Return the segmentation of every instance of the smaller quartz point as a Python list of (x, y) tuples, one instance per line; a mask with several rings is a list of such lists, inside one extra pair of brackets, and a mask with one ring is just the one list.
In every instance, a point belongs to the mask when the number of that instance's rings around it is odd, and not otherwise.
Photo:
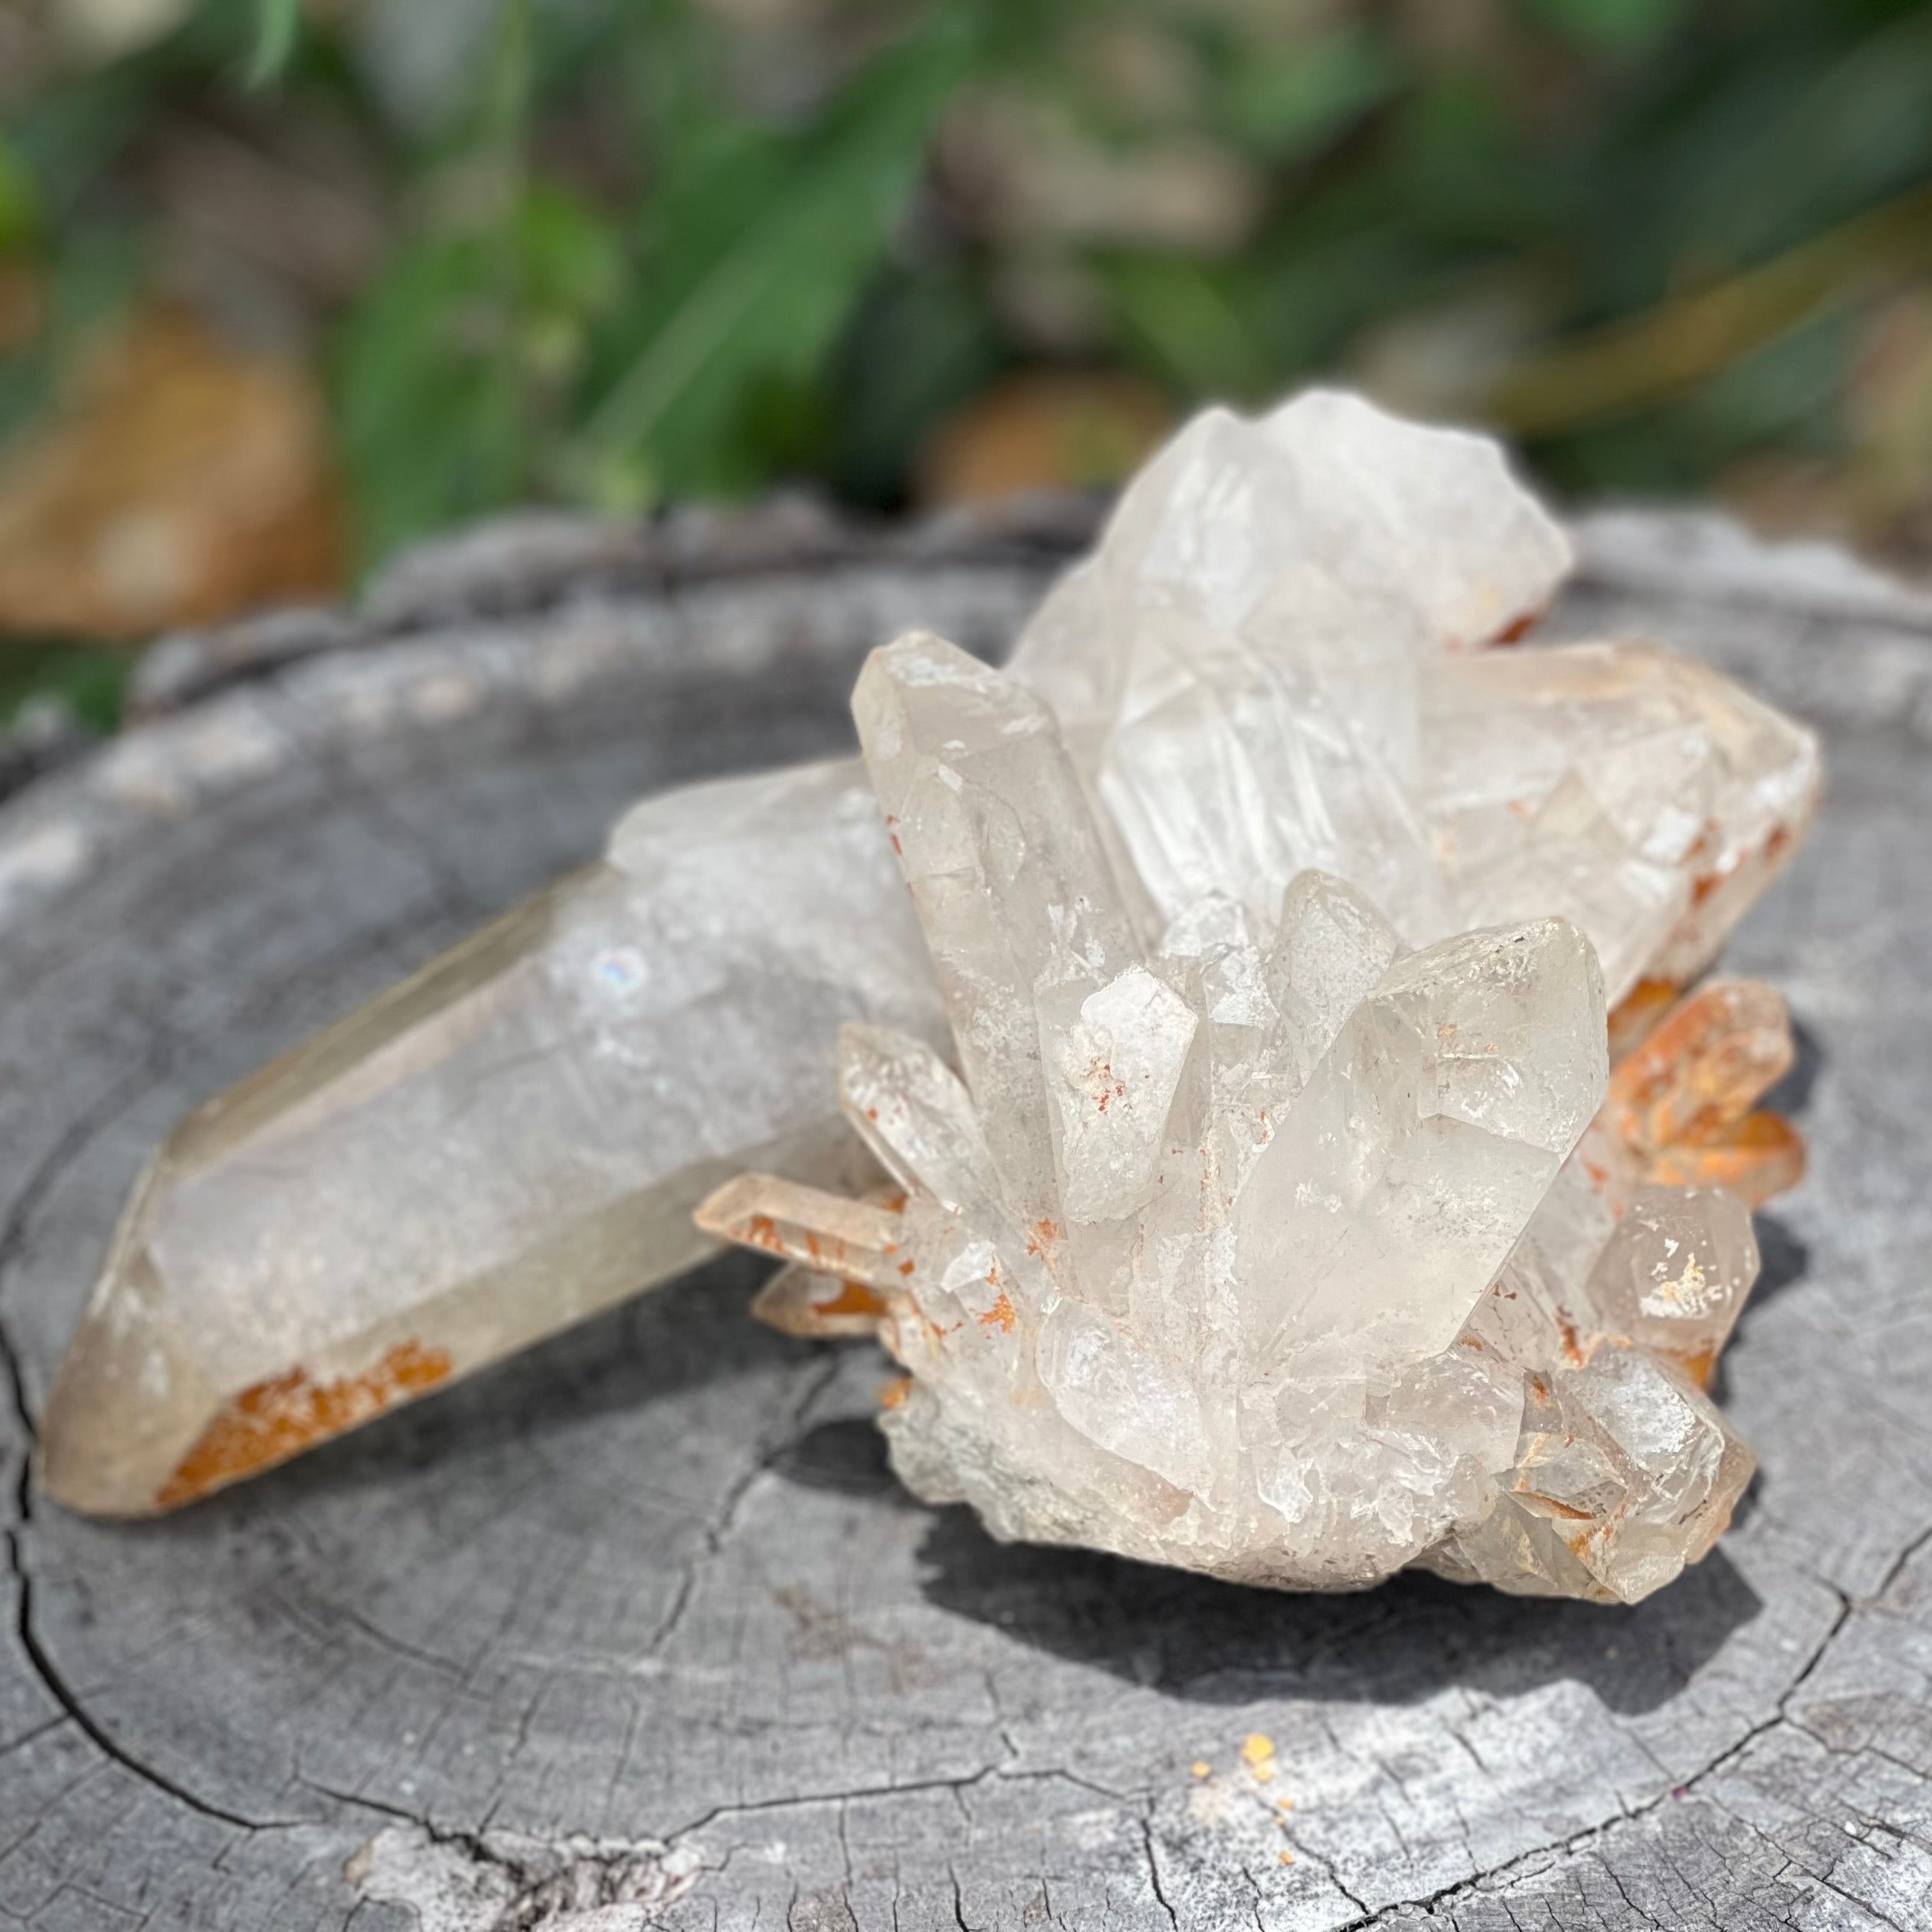
[(1511, 1467), (1490, 1510), (1466, 1528), (1459, 1525), (1420, 1564), (1459, 1580), (1490, 1580), (1521, 1594), (1634, 1603), (1670, 1582), (1713, 1546), (1754, 1470), (1754, 1457), (1695, 1384), (1668, 1360), (1612, 1344), (1601, 1346), (1572, 1372), (1528, 1378), (1522, 1427)]
[(1396, 935), (1372, 904), (1345, 882), (1314, 870), (1298, 874), (1284, 894), (1276, 937), (1262, 975), (1280, 1022), (1283, 1050), (1291, 1056), (1302, 1084), (1312, 1075), (1359, 1004), (1378, 983), (1403, 949)]
[(877, 1293), (901, 1285), (899, 1249), (903, 1215), (884, 1208), (770, 1176), (747, 1174), (728, 1184), (706, 1198), (696, 1218), (704, 1230), (722, 1240), (766, 1250), (812, 1270), (854, 1282)]
[[(877, 793), (927, 938), (940, 994), (952, 1018), (965, 1080), (986, 1102), (980, 1118), (994, 1160), (1010, 1175), (1043, 1174), (1050, 1124), (1043, 1096), (1064, 1082), (1060, 1041), (1048, 1066), (1034, 1005), (1036, 982), (1048, 974), (1072, 996), (1096, 990), (1135, 956), (1132, 928), (1109, 880), (1099, 833), (1059, 743), (1056, 721), (1037, 697), (940, 639), (915, 634), (872, 655), (858, 682), (853, 704)], [(986, 920), (985, 906), (994, 893), (1010, 910), (1000, 926)]]
[[(1813, 736), (1715, 672), (1639, 641), (1520, 645), (1570, 566), (1569, 543), (1486, 439), (1398, 421), (1356, 397), (1314, 390), (1252, 420), (1206, 411), (1130, 483), (1096, 549), (1045, 598), (1004, 676), (926, 634), (875, 653), (854, 698), (872, 790), (856, 763), (700, 786), (644, 802), (615, 828), (605, 856), (182, 1123), (142, 1181), (40, 1422), (46, 1485), (78, 1508), (139, 1514), (192, 1501), (677, 1273), (725, 1234), (794, 1256), (758, 1308), (796, 1334), (883, 1331), (913, 1378), (889, 1421), (898, 1466), (922, 1494), (972, 1499), (999, 1534), (1083, 1542), (1285, 1587), (1354, 1587), (1411, 1562), (1514, 1588), (1630, 1598), (1708, 1546), (1750, 1463), (1695, 1383), (1750, 1271), (1735, 1218), (1802, 1176), (1803, 1142), (1760, 1102), (1791, 1054), (1782, 1003), (1746, 982), (1699, 983), (1734, 924), (1797, 848), (1821, 784)], [(1646, 1215), (1725, 1291), (1700, 1316), (1642, 1314)], [(784, 1176), (727, 1195), (693, 1226), (700, 1198), (747, 1168)]]
[(1652, 1186), (1642, 1188), (1625, 1209), (1596, 1262), (1588, 1286), (1587, 1301), (1606, 1326), (1634, 1344), (1674, 1359), (1702, 1388), (1708, 1385), (1717, 1360), (1759, 1273), (1760, 1255), (1748, 1207), (1726, 1190)]
[(862, 1283), (795, 1264), (782, 1268), (761, 1289), (752, 1305), (755, 1317), (778, 1331), (805, 1339), (866, 1339), (875, 1335), (880, 1320), (890, 1311), (884, 1298)]
[(1396, 1358), (1446, 1348), (1515, 1243), (1601, 1101), (1607, 1068), (1601, 988), (1588, 944), (1574, 926), (1556, 920), (1462, 936), (1400, 958), (1355, 1005), (1249, 1176), (1235, 1217), (1236, 1262), (1259, 1336), (1276, 1348), (1341, 1334), (1358, 1350)]
[(1678, 1186), (1722, 1188), (1735, 1194), (1754, 1210), (1800, 1184), (1806, 1172), (1808, 1157), (1803, 1138), (1788, 1121), (1774, 1112), (1761, 1110), (1751, 1112), (1700, 1143), (1674, 1144), (1658, 1150), (1650, 1157), (1645, 1170), (1648, 1178), (1660, 1184)]
[[(1277, 1588), (1356, 1588), (1411, 1564), (1513, 1591), (1635, 1602), (1709, 1549), (1752, 1472), (1753, 1458), (1702, 1390), (1758, 1264), (1746, 1208), (1732, 1195), (1650, 1183), (1643, 1165), (1675, 1133), (1705, 1131), (1775, 1075), (1784, 1010), (1746, 982), (1722, 982), (1676, 1005), (1623, 1065), (1613, 1105), (1604, 987), (1590, 941), (1570, 920), (1551, 916), (1457, 934), (1409, 950), (1358, 889), (1312, 872), (1291, 880), (1272, 922), (1224, 892), (1198, 897), (1146, 946), (1050, 710), (1011, 681), (920, 637), (874, 653), (854, 703), (863, 746), (932, 946), (964, 1078), (925, 1044), (876, 1027), (848, 1027), (840, 1052), (842, 1104), (860, 1136), (905, 1191), (903, 1206), (863, 1204), (762, 1175), (728, 1184), (698, 1210), (701, 1226), (818, 1270), (816, 1284), (784, 1276), (772, 1316), (799, 1333), (848, 1332), (843, 1280), (883, 1304), (876, 1330), (910, 1376), (882, 1418), (901, 1476), (929, 1501), (969, 1501), (999, 1537), (1086, 1544)], [(1652, 1046), (1676, 1040), (1684, 1092), (1722, 1091), (1716, 1112), (1666, 1106)]]
[(1615, 1069), (1606, 1108), (1606, 1125), (1648, 1179), (1662, 1186), (1726, 1187), (1754, 1208), (1798, 1182), (1805, 1168), (1804, 1144), (1786, 1121), (1754, 1106), (1789, 1070), (1796, 1057), (1788, 1010), (1776, 990), (1760, 982), (1714, 979), (1673, 1006)]

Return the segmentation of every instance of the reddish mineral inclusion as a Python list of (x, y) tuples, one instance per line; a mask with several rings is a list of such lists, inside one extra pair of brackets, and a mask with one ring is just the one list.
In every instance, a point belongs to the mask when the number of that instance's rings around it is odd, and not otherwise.
[(210, 1424), (157, 1496), (155, 1505), (163, 1511), (197, 1499), (220, 1487), (262, 1471), (438, 1385), (449, 1377), (454, 1364), (447, 1352), (408, 1341), (393, 1346), (367, 1373), (318, 1384), (300, 1369), (244, 1390)]

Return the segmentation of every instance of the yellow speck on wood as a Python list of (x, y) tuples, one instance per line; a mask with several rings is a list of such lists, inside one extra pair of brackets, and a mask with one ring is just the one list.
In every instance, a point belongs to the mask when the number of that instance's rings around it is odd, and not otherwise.
[(1196, 1760), (1191, 1767), (1192, 1775), (1197, 1780), (1205, 1780), (1211, 1775), (1211, 1766), (1206, 1760)]
[(1276, 1768), (1276, 1748), (1273, 1740), (1264, 1734), (1258, 1732), (1249, 1735), (1241, 1747), (1241, 1756), (1253, 1777), (1264, 1782), (1273, 1778)]

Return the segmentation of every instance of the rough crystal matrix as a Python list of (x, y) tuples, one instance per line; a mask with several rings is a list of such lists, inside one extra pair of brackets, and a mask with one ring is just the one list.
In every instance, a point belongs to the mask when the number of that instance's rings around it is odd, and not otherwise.
[(1637, 643), (1514, 650), (1568, 568), (1567, 542), (1482, 440), (1402, 424), (1347, 396), (1312, 393), (1253, 423), (1209, 412), (1130, 486), (1099, 550), (1046, 600), (1004, 677), (926, 638), (874, 656), (856, 701), (878, 811), (856, 765), (770, 774), (651, 800), (620, 824), (603, 860), (184, 1121), (142, 1184), (41, 1421), (42, 1471), (52, 1493), (84, 1509), (147, 1512), (200, 1497), (671, 1275), (706, 1251), (690, 1210), (726, 1176), (763, 1166), (788, 1178), (728, 1184), (705, 1210), (710, 1229), (794, 1258), (760, 1308), (800, 1333), (883, 1332), (912, 1376), (887, 1420), (900, 1468), (922, 1494), (970, 1496), (1000, 1534), (1085, 1542), (1286, 1586), (1358, 1585), (1412, 1561), (1517, 1588), (1635, 1598), (1707, 1546), (1748, 1475), (1750, 1460), (1701, 1392), (1756, 1267), (1745, 1208), (1798, 1178), (1802, 1144), (1757, 1102), (1790, 1055), (1784, 1008), (1767, 988), (1696, 980), (1804, 830), (1819, 784), (1810, 736), (1714, 674)]

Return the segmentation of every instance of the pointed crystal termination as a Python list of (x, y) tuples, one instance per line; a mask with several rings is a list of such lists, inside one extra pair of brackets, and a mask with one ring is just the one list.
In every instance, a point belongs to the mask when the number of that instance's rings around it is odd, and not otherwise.
[[(642, 806), (617, 826), (605, 861), (565, 881), (185, 1120), (154, 1161), (132, 1204), (41, 1422), (42, 1475), (57, 1498), (93, 1512), (141, 1514), (192, 1500), (539, 1339), (701, 1258), (713, 1246), (691, 1225), (692, 1207), (724, 1176), (761, 1162), (823, 1183), (861, 1180), (871, 1170), (837, 1116), (835, 1042), (842, 1022), (870, 1017), (929, 1032), (938, 1022), (918, 932), (857, 768), (840, 764), (699, 787)], [(728, 1111), (709, 1103), (714, 1081), (733, 1095)]]
[(967, 1083), (977, 1100), (987, 1143), (1023, 1216), (1045, 1211), (1044, 1182), (1051, 1172), (1048, 1090), (1060, 1090), (1072, 1044), (1058, 1042), (1052, 1068), (1044, 1065), (1036, 990), (1050, 984), (1075, 1003), (1097, 993), (1139, 957), (1132, 928), (1052, 712), (1024, 688), (939, 638), (915, 634), (873, 653), (861, 674), (852, 702), (866, 762), (924, 930)]
[[(1642, 994), (1637, 1012), (1612, 1018), (1612, 1052), (1624, 1038), (1603, 1108), (1558, 1174), (1461, 1337), (1461, 1346), (1496, 1349), (1538, 1370), (1580, 1366), (1602, 1342), (1642, 1346), (1670, 1360), (1700, 1388), (1706, 1387), (1757, 1272), (1759, 1258), (1748, 1212), (1802, 1177), (1804, 1144), (1786, 1122), (1755, 1104), (1791, 1064), (1793, 1051), (1787, 1012), (1774, 990), (1756, 982), (1715, 980), (1680, 1000), (1661, 985)], [(1646, 1285), (1642, 1273), (1682, 1257)]]
[(1738, 1197), (1725, 1191), (1652, 1186), (1641, 1190), (1620, 1219), (1591, 1276), (1588, 1297), (1606, 1325), (1633, 1343), (1675, 1360), (1701, 1388), (1708, 1387), (1718, 1357), (1728, 1340), (1760, 1269), (1760, 1255), (1748, 1208)]
[(1354, 1007), (1250, 1177), (1235, 1221), (1238, 1266), (1264, 1336), (1277, 1348), (1288, 1334), (1313, 1338), (1345, 1333), (1357, 1351), (1393, 1359), (1447, 1348), (1535, 1210), (1600, 1102), (1608, 1070), (1601, 986), (1587, 940), (1568, 922), (1554, 920), (1450, 940), (1398, 961)]
[[(1576, 926), (1552, 918), (1455, 936), (1409, 953), (1359, 892), (1315, 873), (1292, 881), (1274, 927), (1224, 895), (1184, 908), (1158, 950), (1138, 946), (1054, 721), (1012, 682), (920, 637), (874, 655), (854, 707), (955, 1025), (964, 1083), (926, 1046), (874, 1028), (847, 1029), (840, 1076), (847, 1117), (907, 1191), (902, 1205), (860, 1203), (761, 1174), (728, 1184), (698, 1210), (700, 1226), (792, 1260), (770, 1312), (798, 1333), (845, 1333), (868, 1316), (911, 1378), (883, 1420), (900, 1474), (930, 1501), (970, 1501), (1001, 1538), (1077, 1543), (1279, 1588), (1358, 1588), (1409, 1563), (1522, 1592), (1635, 1601), (1710, 1547), (1752, 1471), (1751, 1456), (1700, 1390), (1756, 1270), (1747, 1210), (1731, 1196), (1641, 1184), (1642, 1162), (1674, 1134), (1720, 1130), (1778, 1068), (1780, 1010), (1748, 987), (1721, 986), (1682, 1004), (1658, 1028), (1676, 1057), (1639, 1046), (1610, 1108), (1606, 1013), (1594, 952)], [(1604, 1142), (1630, 1195), (1613, 1202), (1592, 1178), (1586, 1132)]]
[(1512, 1466), (1488, 1510), (1469, 1526), (1457, 1526), (1420, 1564), (1459, 1581), (1486, 1578), (1520, 1594), (1635, 1603), (1668, 1582), (1712, 1548), (1755, 1469), (1755, 1457), (1708, 1400), (1667, 1358), (1614, 1345), (1599, 1348), (1573, 1371), (1529, 1378), (1522, 1429)]

